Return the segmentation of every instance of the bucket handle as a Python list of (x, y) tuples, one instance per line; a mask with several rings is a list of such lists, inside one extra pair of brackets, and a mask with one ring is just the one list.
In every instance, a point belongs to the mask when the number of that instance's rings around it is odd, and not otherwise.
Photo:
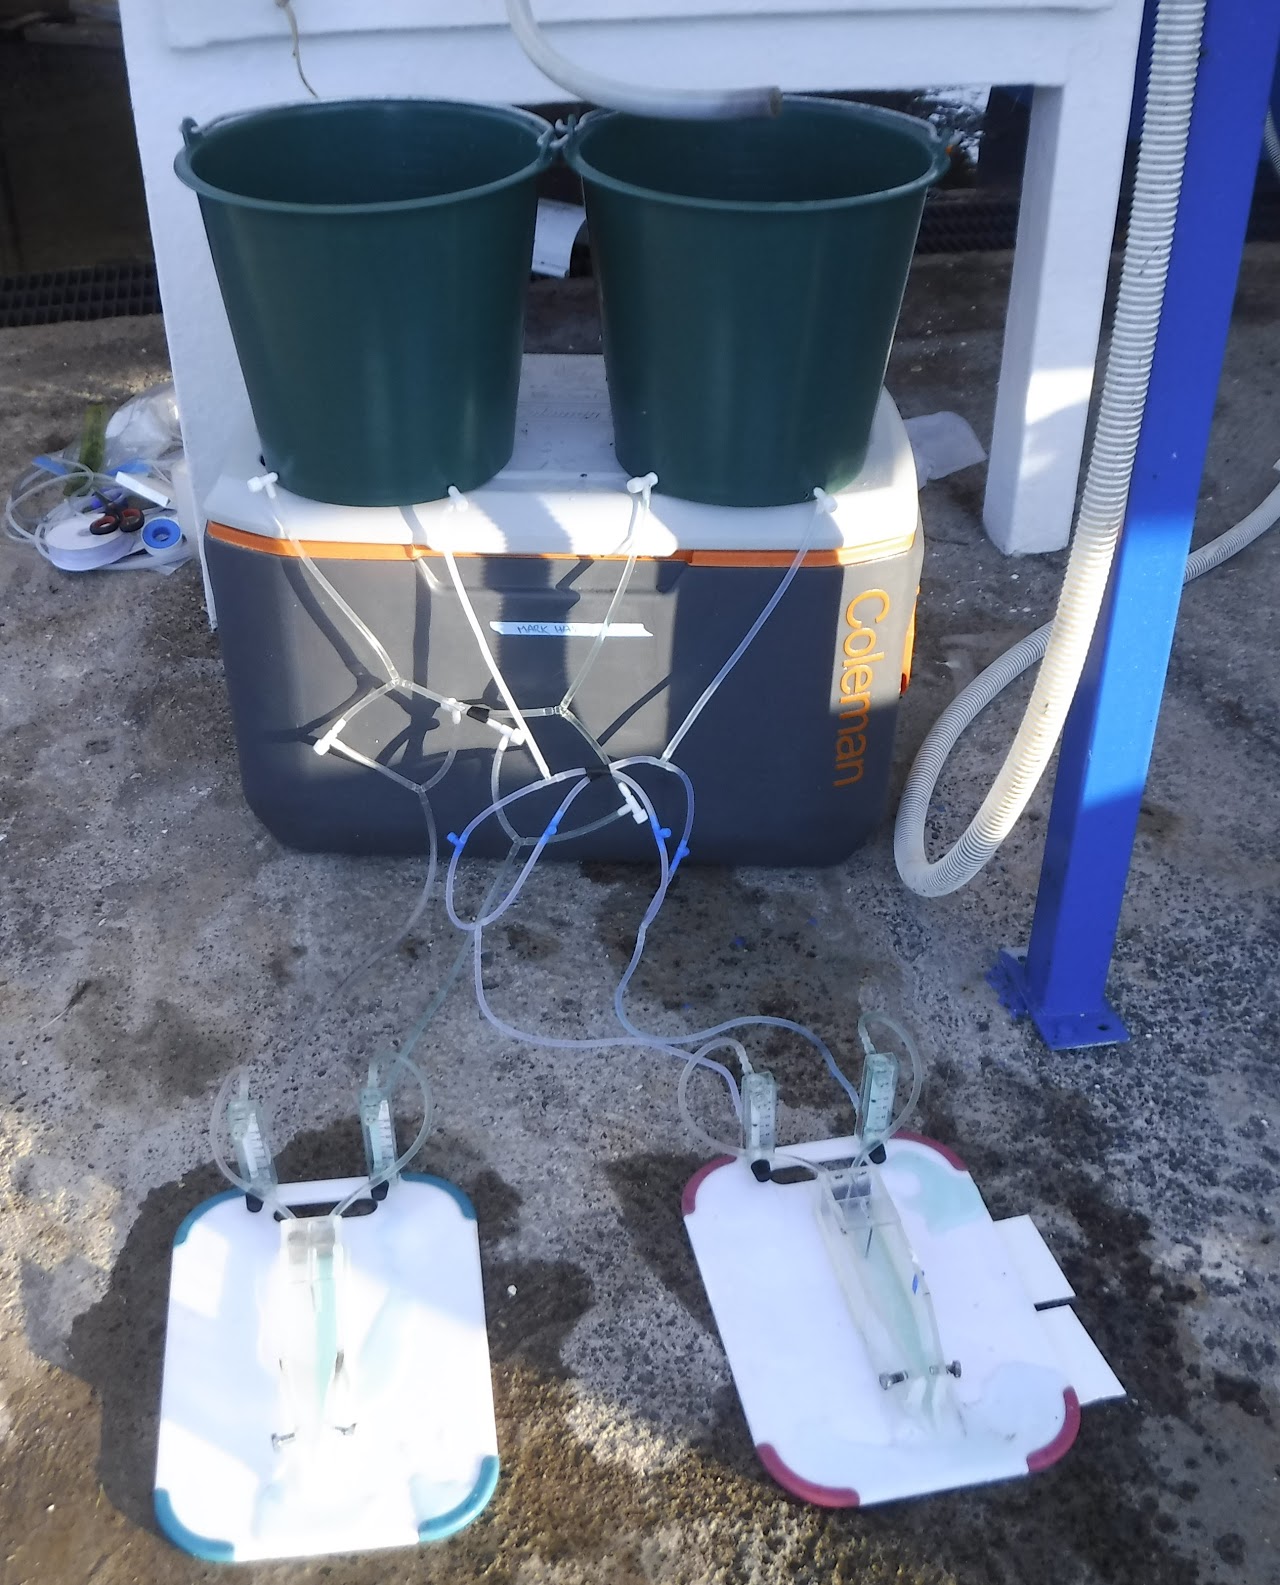
[(545, 131), (538, 136), (538, 154), (545, 157), (546, 163), (551, 163), (571, 140), (576, 130), (578, 119), (577, 113), (573, 112), (566, 118), (559, 119), (553, 124), (548, 124)]
[[(577, 130), (578, 118), (576, 111), (566, 118), (545, 126), (545, 130), (539, 134), (537, 148), (540, 166), (549, 165), (572, 138)], [(235, 121), (260, 114), (266, 109), (291, 107), (292, 106), (258, 107), (224, 113), (200, 125), (189, 115), (179, 125), (184, 147), (189, 150), (214, 129)]]
[(959, 146), (959, 134), (958, 129), (944, 125), (936, 125), (934, 129), (939, 139), (939, 147), (935, 159), (939, 177), (944, 176), (953, 164), (952, 150)]
[(271, 111), (297, 108), (294, 102), (283, 102), (275, 105), (254, 106), (223, 113), (200, 124), (191, 116), (185, 117), (179, 126), (185, 147), (190, 148), (216, 128), (239, 120), (257, 116)]

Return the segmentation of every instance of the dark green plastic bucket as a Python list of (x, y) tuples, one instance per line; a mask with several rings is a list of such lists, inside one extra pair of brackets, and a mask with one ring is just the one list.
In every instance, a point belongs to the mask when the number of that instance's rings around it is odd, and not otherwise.
[(179, 178), (198, 193), (206, 231), (267, 464), (290, 491), (321, 501), (361, 505), (407, 504), (478, 486), (506, 465), (513, 447), (525, 299), (536, 211), (535, 176), (551, 160), (551, 127), (533, 115), (511, 108), (421, 100), (372, 100), (294, 105), (183, 127), (186, 145), (174, 164)]
[(809, 499), (815, 486), (835, 491), (854, 480), (864, 460), (927, 191), (947, 167), (943, 144), (929, 124), (905, 115), (836, 101), (788, 97), (776, 121), (676, 122), (599, 111), (586, 117), (569, 140), (565, 156), (584, 181), (593, 259), (601, 296), (606, 364), (618, 459), (631, 474), (656, 471), (660, 492), (731, 507), (777, 505)]

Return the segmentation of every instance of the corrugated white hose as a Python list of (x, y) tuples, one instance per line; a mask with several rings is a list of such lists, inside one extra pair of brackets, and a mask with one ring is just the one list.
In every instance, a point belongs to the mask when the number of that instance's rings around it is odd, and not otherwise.
[(1206, 0), (1160, 0), (1128, 235), (1099, 415), (1071, 552), (1056, 613), (1033, 694), (1011, 748), (985, 800), (961, 837), (941, 859), (930, 862), (926, 850), (926, 823), (930, 797), (946, 758), (938, 732), (930, 734), (913, 764), (899, 808), (895, 831), (895, 860), (904, 883), (922, 896), (941, 896), (961, 888), (983, 868), (1013, 828), (1050, 761), (1083, 670), (1123, 521), (1148, 385), (1172, 243), (1194, 95)]
[(618, 81), (569, 60), (556, 51), (537, 23), (528, 0), (507, 0), (508, 21), (522, 49), (538, 70), (577, 100), (646, 117), (695, 120), (774, 117), (782, 110), (782, 94), (778, 87), (712, 90), (645, 87)]
[(1280, 133), (1278, 133), (1274, 116), (1268, 111), (1264, 125), (1264, 144), (1267, 156), (1279, 181), (1280, 179)]
[[(917, 765), (928, 755), (930, 765), (936, 768), (923, 792), (927, 804), (931, 799), (940, 771), (964, 732), (993, 701), (1006, 688), (1044, 656), (1054, 624), (1046, 623), (999, 657), (957, 694), (931, 729), (917, 759)], [(1247, 547), (1280, 520), (1280, 484), (1237, 525), (1193, 552), (1186, 561), (1183, 578), (1184, 586), (1218, 566)]]

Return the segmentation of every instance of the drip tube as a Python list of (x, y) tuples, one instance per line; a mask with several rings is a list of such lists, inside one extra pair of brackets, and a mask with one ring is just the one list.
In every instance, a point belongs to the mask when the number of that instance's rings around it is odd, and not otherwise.
[(652, 486), (657, 483), (657, 475), (651, 472), (642, 477), (628, 480), (627, 488), (633, 499), (627, 530), (622, 544), (629, 552), (623, 571), (593, 643), (579, 670), (560, 701), (557, 713), (568, 714), (573, 699), (582, 686), (593, 667), (632, 577), (638, 556), (637, 539), (640, 518), (649, 516)]
[(445, 548), (443, 556), (451, 579), (476, 642), (492, 679), (544, 780), (551, 777), (550, 768), (539, 746), (531, 733), (499, 667), (484, 633), (474, 608), (464, 588), (453, 551)]
[[(504, 811), (498, 807), (502, 797), (500, 783), (502, 758), (506, 751), (507, 743), (505, 739), (498, 744), (490, 769), (491, 810), (507, 838), (518, 848), (530, 847), (539, 838), (521, 835), (508, 820)], [(553, 845), (591, 834), (616, 822), (628, 813), (624, 804), (617, 809), (586, 824), (555, 832), (548, 845)], [(570, 712), (562, 717), (576, 728), (599, 754), (602, 765), (608, 766), (608, 758), (577, 717)], [(526, 721), (562, 713), (553, 707), (545, 710), (525, 711)], [(588, 774), (586, 767), (580, 767), (580, 774)]]
[(724, 681), (736, 666), (783, 597), (803, 564), (815, 534), (819, 517), (835, 512), (836, 502), (825, 490), (817, 487), (814, 491), (815, 503), (813, 514), (792, 562), (770, 598), (740, 643), (693, 706), (663, 751), (662, 759), (669, 759)]
[(268, 1184), (256, 1186), (243, 1179), (231, 1165), (222, 1147), (222, 1141), (226, 1120), (226, 1111), (233, 1087), (247, 1072), (242, 1065), (229, 1070), (216, 1095), (210, 1116), (209, 1137), (215, 1164), (226, 1179), (249, 1198), (257, 1199), (285, 1219), (293, 1218), (295, 1214), (280, 1198), (277, 1186)]
[[(1001, 655), (957, 694), (928, 732), (914, 763), (909, 784), (927, 809), (942, 770), (963, 733), (1002, 692), (1044, 656), (1054, 625), (1046, 623)], [(1241, 522), (1190, 554), (1183, 573), (1184, 587), (1246, 548), (1280, 520), (1280, 486), (1275, 487)]]
[[(721, 1140), (704, 1129), (693, 1116), (688, 1103), (688, 1086), (691, 1078), (700, 1064), (691, 1056), (682, 1070), (677, 1090), (677, 1102), (681, 1117), (690, 1133), (703, 1144), (718, 1154), (741, 1156), (744, 1151), (740, 1143), (732, 1143)], [(702, 1047), (696, 1055), (701, 1056), (714, 1047), (713, 1043)]]
[[(406, 692), (423, 697), (446, 709), (456, 708), (457, 702), (403, 677), (389, 653), (373, 631), (321, 570), (302, 542), (282, 521), (275, 507), (277, 476), (274, 472), (248, 479), (249, 490), (265, 494), (268, 513), (279, 536), (287, 542), (314, 582), (349, 622), (381, 664), (387, 681), (364, 695), (333, 723), (315, 746), (322, 753), (334, 745), (337, 735), (355, 714), (377, 698), (391, 692)], [(400, 777), (408, 786), (416, 788), (417, 784)], [(440, 779), (438, 775), (426, 786), (432, 786)], [(348, 757), (356, 758), (349, 750)], [(378, 766), (384, 772), (388, 767)]]
[(335, 1219), (340, 1218), (349, 1207), (385, 1183), (393, 1181), (418, 1153), (430, 1133), (434, 1117), (434, 1107), (429, 1083), (423, 1070), (400, 1052), (391, 1059), (392, 1069), (399, 1067), (411, 1076), (418, 1084), (422, 1094), (423, 1110), (420, 1126), (411, 1144), (389, 1165), (378, 1172), (367, 1176), (329, 1214)]
[[(691, 1054), (675, 1043), (655, 1036), (631, 1034), (615, 1037), (565, 1039), (542, 1035), (513, 1026), (498, 1016), (488, 1002), (483, 983), (482, 964), (483, 930), (503, 916), (514, 903), (556, 828), (591, 782), (578, 768), (559, 773), (545, 782), (518, 789), (500, 801), (505, 808), (549, 786), (573, 782), (502, 902), (491, 908), (487, 900), (474, 920), (464, 920), (455, 908), (454, 891), (458, 864), (471, 833), (496, 811), (490, 807), (476, 816), (456, 839), (446, 875), (445, 900), (451, 922), (472, 937), (473, 977), (477, 1004), (484, 1017), (502, 1036), (548, 1049), (584, 1051), (624, 1048), (655, 1050), (686, 1063), (692, 1060), (716, 1073), (728, 1087), (736, 1113), (741, 1104), (736, 1083), (728, 1069), (706, 1056)], [(665, 851), (659, 848), (665, 877), (667, 870)]]
[(331, 601), (345, 616), (376, 656), (384, 669), (388, 681), (395, 685), (403, 685), (403, 679), (390, 655), (372, 630), (321, 571), (302, 543), (290, 531), (286, 536), (293, 550), (315, 581)]
[[(670, 833), (660, 827), (650, 798), (642, 786), (624, 772), (633, 765), (647, 764), (677, 776), (687, 791), (687, 809), (680, 848), (686, 848), (693, 814), (692, 786), (682, 768), (645, 755), (615, 762), (613, 769), (644, 808), (656, 843), (661, 873), (659, 885), (638, 930), (635, 950), (615, 994), (614, 1007), (625, 1034), (613, 1038), (558, 1039), (537, 1035), (504, 1022), (491, 1008), (484, 990), (481, 959), (481, 932), (502, 917), (518, 898), (539, 857), (574, 803), (591, 782), (581, 769), (561, 772), (547, 781), (516, 790), (477, 815), (456, 839), (445, 878), (445, 905), (452, 923), (473, 935), (473, 974), (477, 1003), (483, 1015), (503, 1036), (555, 1049), (596, 1050), (615, 1048), (648, 1048), (716, 1071), (729, 1088), (735, 1111), (740, 1114), (741, 1103), (736, 1084), (727, 1069), (703, 1055), (706, 1050), (727, 1042), (741, 1052), (738, 1042), (723, 1040), (735, 1030), (757, 1027), (777, 1028), (800, 1035), (818, 1051), (857, 1114), (858, 1096), (827, 1047), (815, 1033), (790, 1020), (762, 1015), (744, 1016), (708, 1030), (663, 1037), (641, 1030), (629, 1018), (625, 1009), (625, 993), (642, 957), (647, 931), (662, 906), (674, 872), (665, 843)], [(488, 899), (474, 920), (463, 920), (454, 903), (458, 864), (471, 835), (489, 817), (531, 795), (568, 782), (573, 783), (501, 902), (491, 907)], [(695, 1042), (710, 1042), (692, 1056), (684, 1047)]]
[[(412, 1053), (439, 1011), (465, 967), (473, 949), (470, 937), (464, 934), (460, 947), (448, 972), (437, 988), (420, 1017), (401, 1043), (398, 1054), (407, 1057)], [(482, 912), (487, 910), (500, 894), (516, 858), (518, 848), (514, 845), (502, 862), (481, 907)]]
[[(636, 943), (631, 958), (615, 992), (614, 1001), (615, 1014), (623, 1028), (633, 1035), (645, 1035), (631, 1021), (625, 1009), (626, 994), (644, 953), (648, 931), (663, 905), (674, 871), (668, 864), (664, 843), (653, 806), (643, 788), (633, 781), (632, 786), (648, 815), (657, 840), (662, 872), (659, 886), (637, 929)], [(792, 1020), (762, 1014), (745, 1016), (694, 1032), (665, 1038), (682, 1044), (702, 1040), (715, 1041), (735, 1030), (759, 1027), (774, 1028), (796, 1034), (813, 1046), (852, 1105), (856, 1117), (859, 1107), (857, 1092), (840, 1069), (827, 1045), (808, 1028)], [(686, 774), (678, 767), (668, 765), (682, 779), (687, 795), (685, 826), (679, 849), (686, 849), (693, 819), (693, 789)], [(618, 770), (638, 764), (664, 765), (664, 761), (638, 756), (617, 763)]]
[(870, 1010), (859, 1018), (857, 1030), (865, 1051), (869, 1054), (876, 1048), (868, 1033), (869, 1025), (876, 1024), (888, 1028), (905, 1048), (912, 1067), (912, 1081), (908, 1098), (898, 1111), (879, 1141), (885, 1142), (900, 1130), (917, 1107), (923, 1084), (923, 1065), (916, 1042), (904, 1026), (889, 1014), (878, 1010)]
[(922, 896), (943, 896), (963, 886), (983, 868), (1013, 828), (1049, 763), (1083, 670), (1123, 522), (1142, 418), (1172, 245), (1202, 36), (1205, 0), (1160, 0), (1156, 19), (1150, 76), (1122, 274), (1098, 419), (1071, 552), (1056, 613), (1035, 687), (1013, 744), (985, 800), (958, 841), (936, 862), (926, 856), (926, 825), (930, 795), (942, 768), (938, 740), (931, 733), (912, 767), (899, 808), (895, 831), (895, 859), (904, 884)]
[(507, 0), (507, 19), (521, 47), (540, 72), (577, 100), (641, 116), (690, 120), (775, 117), (782, 111), (782, 95), (777, 87), (724, 90), (661, 89), (623, 83), (568, 60), (555, 50), (533, 16), (530, 0)]

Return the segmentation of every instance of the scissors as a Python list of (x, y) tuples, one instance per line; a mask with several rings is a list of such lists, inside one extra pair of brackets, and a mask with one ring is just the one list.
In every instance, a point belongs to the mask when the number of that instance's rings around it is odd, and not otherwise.
[(132, 533), (140, 531), (145, 521), (144, 512), (139, 508), (121, 502), (107, 504), (105, 512), (90, 523), (90, 534), (97, 536), (103, 536), (118, 531)]

